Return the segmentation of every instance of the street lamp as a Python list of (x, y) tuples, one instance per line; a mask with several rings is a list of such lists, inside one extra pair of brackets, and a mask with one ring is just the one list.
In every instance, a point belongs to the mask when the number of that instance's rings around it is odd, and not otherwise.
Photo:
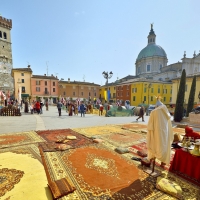
[(200, 101), (200, 90), (198, 95), (199, 103)]
[(110, 79), (113, 75), (112, 71), (110, 72), (109, 73), (104, 71), (102, 74), (106, 80), (106, 86), (108, 83), (108, 79)]
[(149, 113), (149, 97), (150, 99), (149, 91), (152, 86), (151, 82), (150, 84), (149, 82), (148, 89), (148, 105), (146, 114), (148, 117)]

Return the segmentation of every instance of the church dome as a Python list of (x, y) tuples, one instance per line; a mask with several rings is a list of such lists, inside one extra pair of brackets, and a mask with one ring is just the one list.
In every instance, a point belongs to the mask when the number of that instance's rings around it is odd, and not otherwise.
[(165, 57), (167, 58), (167, 56), (164, 50), (161, 46), (155, 44), (155, 43), (152, 43), (148, 44), (145, 48), (141, 50), (137, 58), (137, 61), (143, 58), (152, 57), (154, 56)]

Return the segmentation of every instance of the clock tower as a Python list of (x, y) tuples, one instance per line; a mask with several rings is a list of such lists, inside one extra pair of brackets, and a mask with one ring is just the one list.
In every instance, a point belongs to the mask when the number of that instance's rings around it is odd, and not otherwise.
[(14, 90), (14, 83), (13, 79), (11, 75), (11, 71), (13, 67), (12, 54), (11, 40), (11, 36), (10, 32), (12, 28), (12, 21), (11, 19), (7, 19), (1, 16), (0, 17), (0, 90), (7, 96), (9, 92), (11, 96), (12, 95)]

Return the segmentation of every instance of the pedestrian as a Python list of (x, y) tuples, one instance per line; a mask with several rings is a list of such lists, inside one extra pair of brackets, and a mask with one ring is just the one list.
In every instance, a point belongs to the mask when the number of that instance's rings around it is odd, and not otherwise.
[(47, 99), (45, 104), (46, 108), (46, 111), (48, 111), (48, 99)]
[(102, 117), (103, 111), (103, 105), (100, 104), (99, 107), (99, 117), (101, 115)]
[(62, 104), (60, 101), (60, 99), (57, 104), (57, 105), (59, 116), (61, 116), (61, 112)]
[(80, 106), (81, 118), (82, 116), (85, 117), (85, 106), (82, 101)]
[(141, 106), (139, 116), (136, 120), (137, 122), (138, 120), (138, 119), (142, 118), (143, 123), (144, 121), (144, 115), (145, 109), (144, 111), (144, 106)]
[(40, 114), (40, 102), (38, 100), (35, 105), (35, 108), (38, 114)]
[(44, 104), (43, 103), (41, 99), (40, 104), (40, 114), (43, 114), (43, 112), (42, 108)]

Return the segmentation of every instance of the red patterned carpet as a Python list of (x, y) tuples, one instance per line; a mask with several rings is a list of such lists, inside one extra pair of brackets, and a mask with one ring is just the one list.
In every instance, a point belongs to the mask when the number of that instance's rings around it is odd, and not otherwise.
[[(59, 146), (60, 144), (61, 143), (56, 143), (57, 139), (58, 140), (66, 139), (65, 140), (64, 144), (65, 142), (68, 146), (69, 145), (74, 148), (75, 148), (86, 145), (91, 144), (92, 142), (90, 139), (70, 129), (61, 129), (57, 130), (52, 130), (36, 131), (37, 134), (43, 138), (47, 142), (52, 144), (52, 142), (55, 146)], [(67, 140), (67, 136), (76, 136), (76, 139), (72, 140)]]

